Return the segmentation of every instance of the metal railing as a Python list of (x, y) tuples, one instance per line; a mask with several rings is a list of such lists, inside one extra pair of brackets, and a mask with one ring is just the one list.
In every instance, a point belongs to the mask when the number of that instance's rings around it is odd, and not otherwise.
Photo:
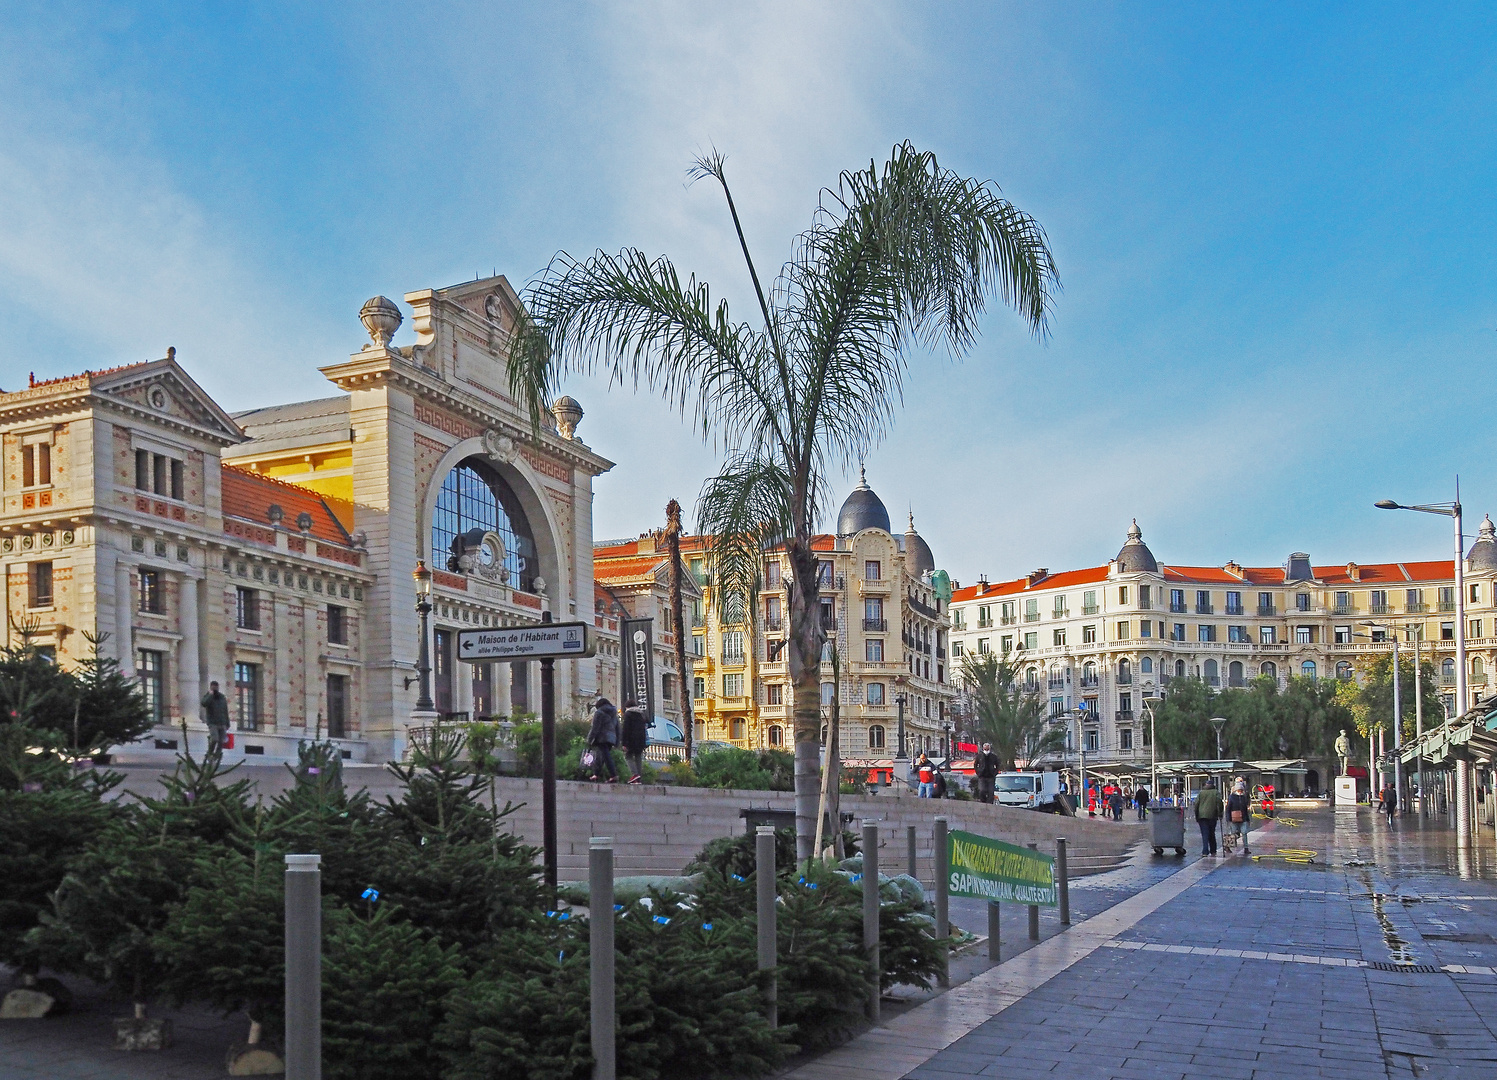
[(1033, 612), (1026, 612), (1024, 616), (1024, 622), (1030, 622), (1039, 621), (1041, 617), (1039, 611)]
[(1187, 606), (1182, 602), (1177, 603), (1172, 601), (1169, 606), (1168, 610), (1172, 613), (1187, 613)]
[(867, 631), (887, 632), (887, 620), (881, 619), (864, 618), (862, 622), (863, 629)]
[(1195, 607), (1195, 614), (1205, 614), (1209, 615), (1214, 613), (1214, 605), (1207, 603), (1205, 604), (1197, 603)]
[(1271, 617), (1276, 615), (1276, 606), (1273, 604), (1259, 604), (1257, 608), (1257, 613), (1258, 617)]
[(1456, 609), (1456, 602), (1453, 600), (1440, 600), (1438, 603), (1438, 612), (1454, 612)]
[(1089, 616), (1098, 614), (1100, 609), (1098, 605), (1093, 604), (1091, 605), (1084, 605), (1082, 609), (1082, 614), (1085, 616)]
[(1383, 615), (1392, 614), (1391, 605), (1384, 603), (1374, 603), (1369, 605), (1369, 613), (1375, 615)]
[(767, 617), (765, 623), (765, 630), (775, 632), (781, 631), (783, 627), (783, 623), (781, 617)]
[(1227, 605), (1224, 610), (1224, 614), (1228, 616), (1241, 616), (1245, 613), (1243, 607), (1240, 605)]
[(1406, 613), (1426, 613), (1429, 609), (1429, 604), (1422, 602), (1410, 602), (1405, 605), (1405, 609)]
[[(1018, 621), (1017, 616), (1011, 615), (1001, 617), (1001, 625), (1014, 625)], [(991, 625), (991, 621), (989, 623), (985, 625)]]
[(1052, 610), (1052, 619), (1060, 619), (1069, 617), (1070, 613), (1068, 608), (1063, 607), (1059, 607)]

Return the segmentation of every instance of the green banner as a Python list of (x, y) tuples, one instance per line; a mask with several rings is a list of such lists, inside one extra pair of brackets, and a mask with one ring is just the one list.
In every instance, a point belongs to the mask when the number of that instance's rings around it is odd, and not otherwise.
[(948, 895), (1045, 906), (1058, 906), (1058, 893), (1054, 873), (1054, 859), (1037, 851), (954, 829), (948, 835)]

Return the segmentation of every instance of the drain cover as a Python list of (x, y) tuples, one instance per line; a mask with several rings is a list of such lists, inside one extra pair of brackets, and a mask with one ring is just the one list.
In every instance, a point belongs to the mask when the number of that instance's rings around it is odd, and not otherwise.
[(1368, 962), (1366, 966), (1376, 970), (1389, 971), (1403, 973), (1432, 974), (1441, 973), (1442, 969), (1438, 966), (1425, 964), (1402, 964), (1387, 962)]

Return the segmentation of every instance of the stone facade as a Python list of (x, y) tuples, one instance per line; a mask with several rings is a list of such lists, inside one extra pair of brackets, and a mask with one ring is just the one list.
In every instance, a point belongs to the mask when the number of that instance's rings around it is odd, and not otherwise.
[[(220, 681), (244, 728), (234, 752), (290, 757), (299, 739), (336, 729), (350, 758), (375, 760), (404, 753), (409, 728), (432, 718), (414, 714), (419, 636), (412, 572), (420, 559), (432, 568), (434, 695), (441, 713), (496, 716), (539, 708), (538, 665), (466, 666), (455, 661), (456, 633), (467, 628), (592, 618), (591, 480), (613, 466), (575, 437), (581, 409), (572, 401), (561, 410), (570, 438), (547, 415), (537, 431), (510, 396), (503, 357), (518, 300), (503, 276), (407, 295), (418, 342), (398, 348), (389, 339), (402, 320), (398, 306), (378, 297), (361, 314), (373, 341), (346, 361), (322, 369), (341, 395), (229, 416), (192, 381), (174, 357), (0, 392), (0, 550), (5, 572), (6, 642), (24, 632), (67, 664), (88, 650), (81, 631), (108, 633), (106, 648), (147, 684), (162, 721), (155, 741), (165, 749), (183, 721), (200, 730), (198, 702), (210, 679)], [(599, 683), (595, 659), (557, 664), (558, 711), (582, 713)]]

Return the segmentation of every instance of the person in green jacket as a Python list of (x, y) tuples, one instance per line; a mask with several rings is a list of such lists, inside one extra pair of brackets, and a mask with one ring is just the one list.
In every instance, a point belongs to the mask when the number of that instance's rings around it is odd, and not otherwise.
[(1223, 803), (1216, 778), (1212, 777), (1207, 780), (1205, 788), (1200, 791), (1195, 804), (1195, 815), (1200, 829), (1202, 841), (1201, 857), (1218, 856), (1217, 824), (1222, 815)]

